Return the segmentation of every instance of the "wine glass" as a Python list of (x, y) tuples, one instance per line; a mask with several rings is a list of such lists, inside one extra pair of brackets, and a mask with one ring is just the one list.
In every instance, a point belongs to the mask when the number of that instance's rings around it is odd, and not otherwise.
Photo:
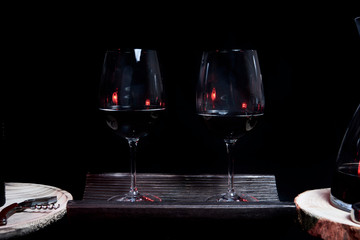
[(130, 148), (130, 191), (124, 195), (117, 195), (110, 198), (109, 201), (129, 202), (150, 201), (162, 201), (159, 197), (148, 194), (141, 194), (138, 190), (136, 184), (136, 156), (137, 146), (140, 138), (146, 136), (165, 111), (165, 107), (163, 86), (157, 54), (156, 50), (144, 49), (119, 49), (111, 51), (107, 51), (105, 55), (99, 91), (99, 108), (107, 126), (117, 135), (127, 140)]
[(256, 126), (259, 119), (263, 116), (265, 101), (262, 80), (258, 58), (256, 50), (228, 49), (223, 50), (203, 51), (196, 97), (196, 110), (198, 115), (202, 117), (208, 129), (216, 135), (224, 140), (226, 146), (228, 161), (228, 188), (226, 193), (221, 194), (209, 197), (208, 201), (228, 202), (257, 201), (254, 197), (243, 194), (237, 194), (234, 188), (234, 160), (230, 152), (238, 139), (242, 137)]
[(336, 160), (336, 169), (333, 175), (330, 194), (330, 203), (337, 208), (350, 212), (353, 204), (360, 202), (360, 104), (359, 104), (352, 118), (344, 135)]

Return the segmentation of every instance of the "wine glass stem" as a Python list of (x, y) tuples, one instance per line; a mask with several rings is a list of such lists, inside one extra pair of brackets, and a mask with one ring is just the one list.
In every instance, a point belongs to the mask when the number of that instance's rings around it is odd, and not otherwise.
[(227, 194), (231, 197), (232, 197), (235, 195), (234, 184), (234, 160), (232, 157), (231, 153), (231, 149), (235, 143), (237, 141), (231, 140), (225, 140), (226, 147), (228, 160), (228, 190)]
[(136, 184), (136, 158), (137, 146), (139, 139), (140, 138), (127, 138), (130, 149), (130, 170), (131, 184), (129, 194), (136, 196), (138, 195), (138, 192)]

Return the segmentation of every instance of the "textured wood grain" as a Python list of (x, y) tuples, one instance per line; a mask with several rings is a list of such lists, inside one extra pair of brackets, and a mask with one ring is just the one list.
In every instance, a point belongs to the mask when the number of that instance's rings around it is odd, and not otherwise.
[(295, 199), (295, 202), (298, 215), (298, 219), (305, 231), (314, 236), (324, 239), (360, 239), (360, 225), (351, 221), (350, 214), (332, 206), (329, 199), (330, 195), (330, 188), (320, 189), (307, 191), (298, 195)]
[[(209, 197), (213, 195), (225, 192), (227, 188), (227, 179), (225, 175), (178, 175), (156, 174), (138, 174), (137, 181), (138, 190), (144, 193), (150, 193), (160, 197), (165, 202), (204, 202)], [(83, 200), (106, 200), (114, 195), (127, 193), (129, 190), (130, 178), (128, 173), (111, 173), (109, 174), (88, 174)], [(277, 193), (275, 178), (273, 175), (235, 175), (234, 179), (235, 183), (235, 187), (238, 192), (248, 194), (255, 197), (260, 201), (279, 201)]]
[(28, 209), (23, 212), (16, 213), (8, 219), (8, 224), (0, 227), (0, 239), (5, 239), (17, 236), (21, 236), (42, 228), (63, 217), (66, 212), (66, 206), (68, 201), (73, 199), (71, 194), (58, 188), (46, 185), (27, 183), (6, 183), (5, 189), (6, 189), (6, 204), (0, 208), (0, 210), (13, 203), (17, 202), (21, 202), (28, 199), (52, 196), (57, 196), (59, 208), (51, 210), (34, 210)]
[(68, 205), (68, 214), (69, 218), (121, 218), (154, 217), (177, 218), (220, 218), (224, 219), (233, 218), (261, 218), (278, 216), (282, 214), (292, 214), (295, 210), (293, 203), (288, 203), (280, 202), (277, 193), (275, 177), (272, 175), (235, 175), (235, 187), (238, 192), (251, 195), (258, 199), (258, 202), (240, 203), (227, 203), (205, 202), (207, 198), (213, 195), (225, 192), (227, 188), (227, 180), (225, 175), (180, 175), (158, 174), (138, 174), (137, 181), (139, 191), (143, 193), (151, 193), (161, 198), (163, 202), (157, 203), (116, 203), (106, 201), (113, 195), (124, 194), (129, 191), (129, 183), (130, 179), (128, 174), (120, 173), (109, 173), (107, 174), (88, 174), (83, 199), (82, 201), (70, 201)]

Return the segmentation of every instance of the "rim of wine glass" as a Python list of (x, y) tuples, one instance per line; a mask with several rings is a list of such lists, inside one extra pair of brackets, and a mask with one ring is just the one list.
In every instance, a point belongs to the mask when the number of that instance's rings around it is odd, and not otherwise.
[(121, 52), (122, 53), (132, 53), (132, 51), (139, 49), (142, 51), (153, 51), (157, 52), (157, 50), (152, 48), (134, 48), (124, 47), (122, 48), (110, 49), (106, 50), (106, 52), (110, 52), (117, 53)]
[(257, 52), (257, 50), (255, 49), (251, 49), (235, 48), (220, 48), (218, 49), (206, 50), (203, 52), (215, 52), (220, 53), (237, 52)]

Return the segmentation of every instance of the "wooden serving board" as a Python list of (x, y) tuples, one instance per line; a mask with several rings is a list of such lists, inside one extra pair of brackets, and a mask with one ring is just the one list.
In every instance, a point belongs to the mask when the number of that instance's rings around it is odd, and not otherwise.
[(21, 236), (40, 229), (62, 218), (66, 212), (67, 202), (73, 199), (72, 195), (66, 191), (60, 189), (52, 186), (29, 183), (15, 183), (11, 182), (5, 184), (6, 198), (6, 204), (0, 208), (1, 210), (11, 204), (16, 202), (18, 203), (28, 199), (52, 196), (57, 196), (59, 208), (51, 210), (34, 210), (28, 209), (22, 212), (16, 213), (9, 218), (7, 225), (0, 226), (0, 239), (5, 239), (18, 236)]
[(161, 198), (163, 202), (155, 203), (142, 202), (136, 203), (126, 203), (110, 202), (106, 200), (115, 195), (128, 193), (129, 189), (130, 179), (129, 174), (125, 173), (107, 173), (105, 174), (88, 174), (83, 199), (79, 201), (70, 201), (68, 205), (68, 217), (71, 219), (110, 219), (155, 217), (166, 218), (209, 218), (218, 219), (251, 218), (255, 219), (260, 218), (270, 218), (278, 216), (295, 214), (295, 207), (293, 202), (281, 202), (278, 197), (275, 178), (273, 175), (235, 175), (234, 179), (237, 192), (251, 195), (259, 200), (258, 202), (223, 203), (211, 202), (206, 202), (207, 198), (213, 195), (225, 192), (227, 188), (227, 175), (182, 175), (160, 174), (137, 174), (137, 183), (139, 191), (143, 193), (150, 193)]
[(306, 191), (300, 194), (295, 198), (295, 202), (299, 221), (305, 231), (314, 236), (324, 239), (360, 239), (360, 225), (353, 222), (350, 217), (350, 213), (341, 210), (331, 205), (330, 200), (330, 188), (326, 188), (324, 189), (318, 189)]

